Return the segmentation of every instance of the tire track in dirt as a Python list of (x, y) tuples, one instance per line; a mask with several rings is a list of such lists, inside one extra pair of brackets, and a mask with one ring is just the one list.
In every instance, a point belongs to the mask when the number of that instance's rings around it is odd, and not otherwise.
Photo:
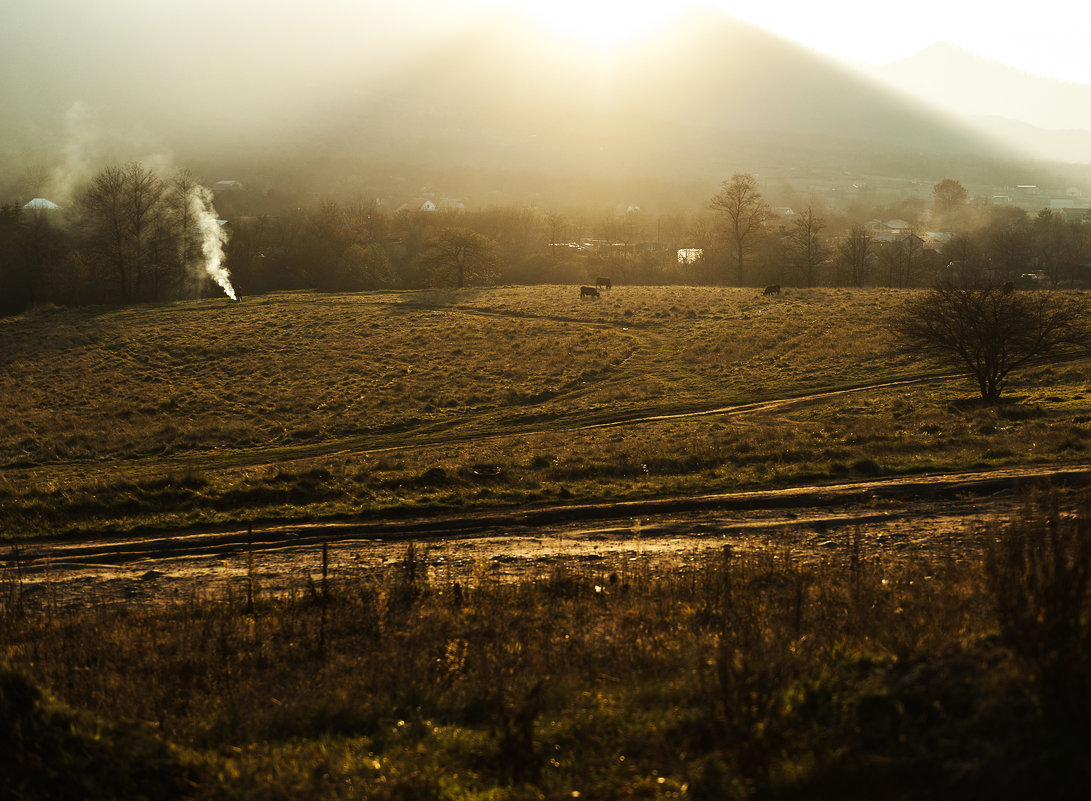
[(974, 558), (990, 525), (1017, 513), (1023, 502), (1021, 490), (1046, 484), (1068, 490), (1091, 486), (1091, 462), (1058, 466), (1031, 466), (768, 490), (593, 504), (578, 504), (344, 521), (286, 522), (124, 538), (39, 542), (13, 547), (0, 562), (1, 607), (17, 613), (114, 604), (160, 606), (194, 601), (238, 604), (252, 594), (306, 596), (331, 583), (387, 574), (404, 562), (410, 542), (425, 580), (445, 586), (545, 578), (562, 569), (606, 585), (649, 570), (693, 570), (724, 554), (791, 559), (802, 564), (819, 565), (860, 558), (890, 561)]
[(475, 441), (488, 442), (518, 436), (535, 436), (559, 432), (581, 432), (671, 420), (678, 420), (709, 416), (745, 416), (820, 401), (845, 395), (924, 383), (945, 381), (962, 378), (961, 373), (921, 376), (792, 396), (770, 399), (748, 403), (659, 414), (635, 415), (588, 423), (576, 423), (557, 428), (546, 428), (539, 426), (520, 428), (511, 427), (497, 433), (485, 434), (478, 432), (402, 442), (397, 445), (359, 448), (347, 448), (284, 460), (250, 465), (254, 467), (271, 467), (303, 462), (316, 458), (339, 456), (361, 456)]
[(821, 509), (844, 524), (871, 518), (874, 512), (862, 511), (839, 515), (828, 510), (867, 509), (878, 502), (896, 500), (910, 506), (1006, 493), (1041, 485), (1076, 487), (1091, 485), (1091, 462), (1063, 465), (1010, 467), (983, 471), (910, 476), (824, 485), (600, 503), (569, 504), (397, 517), (371, 517), (345, 521), (284, 521), (244, 527), (238, 526), (140, 537), (51, 540), (11, 546), (6, 563), (17, 564), (22, 571), (63, 570), (67, 566), (78, 567), (120, 565), (159, 559), (235, 553), (240, 550), (265, 551), (342, 541), (399, 542), (450, 538), (473, 539), (501, 531), (557, 528), (571, 533), (612, 521), (668, 519), (673, 516), (733, 512), (751, 516), (782, 510)]

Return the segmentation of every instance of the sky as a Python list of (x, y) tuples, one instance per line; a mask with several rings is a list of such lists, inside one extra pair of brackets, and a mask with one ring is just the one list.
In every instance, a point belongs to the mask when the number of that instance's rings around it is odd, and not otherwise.
[[(652, 29), (686, 5), (685, 0), (417, 0), (410, 4), (377, 0), (94, 0), (0, 0), (0, 44), (23, 45), (30, 59), (36, 51), (48, 59), (47, 47), (61, 39), (78, 39), (81, 30), (101, 25), (129, 49), (132, 31), (158, 30), (163, 38), (156, 46), (207, 45), (205, 53), (193, 53), (198, 58), (230, 57), (232, 48), (251, 49), (256, 42), (283, 47), (281, 63), (290, 71), (293, 51), (299, 48), (309, 58), (333, 57), (347, 48), (392, 58), (412, 44), (421, 45), (472, 23), (478, 12), (523, 10), (541, 23), (600, 47)], [(1086, 0), (1050, 0), (1037, 6), (1022, 0), (907, 0), (901, 3), (872, 0), (694, 0), (694, 4), (706, 4), (843, 60), (878, 65), (907, 57), (938, 41), (947, 41), (984, 57), (1047, 76), (1091, 85), (1091, 58), (1087, 57), (1087, 34), (1091, 29), (1091, 3)], [(327, 40), (316, 56), (313, 46), (315, 34)], [(312, 41), (292, 41), (308, 31)], [(340, 20), (333, 29), (323, 21)]]
[(735, 0), (721, 0), (717, 4), (735, 16), (770, 29), (809, 46), (841, 58), (873, 64), (886, 63), (910, 56), (937, 41), (946, 41), (982, 56), (1028, 71), (1068, 81), (1091, 84), (1091, 61), (1087, 57), (1087, 35), (1091, 28), (1091, 3), (1074, 0), (1060, 0), (1036, 6), (1025, 2), (1014, 3), (1003, 0), (913, 0), (903, 3), (877, 3), (872, 0), (826, 0), (819, 2), (792, 0), (769, 4)]
[[(1091, 3), (1084, 0), (1055, 0), (1039, 5), (1004, 0), (910, 0), (900, 3), (869, 0), (778, 0), (769, 3), (757, 0), (705, 0), (707, 4), (837, 58), (856, 63), (881, 64), (906, 58), (936, 42), (945, 41), (984, 57), (1028, 71), (1071, 82), (1091, 84), (1091, 60), (1087, 56), (1087, 35), (1091, 28)], [(526, 10), (546, 23), (602, 44), (655, 25), (680, 5), (670, 0), (467, 0), (465, 4)]]

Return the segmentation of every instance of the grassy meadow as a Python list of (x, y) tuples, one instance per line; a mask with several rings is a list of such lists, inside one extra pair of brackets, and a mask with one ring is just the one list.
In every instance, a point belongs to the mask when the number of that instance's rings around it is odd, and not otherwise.
[[(941, 377), (945, 370), (898, 356), (883, 323), (907, 296), (895, 290), (799, 289), (769, 299), (750, 289), (619, 287), (583, 303), (571, 286), (340, 295), (288, 294), (118, 309), (42, 309), (0, 321), (0, 400), (0, 502), (6, 538), (290, 517), (342, 516), (403, 510), (695, 493), (887, 474), (1086, 458), (1091, 427), (1091, 360), (1066, 361), (1023, 373), (1011, 391), (1013, 405), (977, 408), (970, 383)], [(923, 381), (742, 412), (692, 413), (915, 378)]]
[(620, 287), (582, 304), (571, 286), (324, 296), (300, 293), (125, 309), (42, 309), (0, 322), (0, 517), (12, 556), (0, 565), (0, 798), (459, 801), (858, 799), (1086, 799), (1091, 701), (1091, 500), (1058, 492), (1028, 497), (1016, 518), (908, 556), (863, 546), (860, 530), (836, 530), (822, 559), (805, 559), (775, 546), (680, 563), (648, 553), (617, 565), (559, 560), (545, 575), (503, 581), (485, 568), (464, 584), (428, 568), (412, 543), (396, 563), (301, 582), (285, 595), (224, 589), (156, 605), (27, 605), (17, 539), (278, 518), (315, 518), (700, 493), (1002, 465), (1086, 460), (1091, 440), (1091, 361), (1065, 358), (1021, 373), (1003, 406), (977, 405), (972, 384), (898, 355), (883, 323), (908, 295), (888, 290), (801, 290), (766, 299), (753, 289)]

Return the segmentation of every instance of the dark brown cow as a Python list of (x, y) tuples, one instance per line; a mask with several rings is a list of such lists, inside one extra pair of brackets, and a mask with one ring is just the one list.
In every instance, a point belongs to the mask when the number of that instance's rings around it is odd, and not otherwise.
[(597, 288), (588, 286), (581, 286), (580, 291), (580, 298), (581, 302), (584, 297), (599, 298), (600, 294)]
[(780, 285), (770, 285), (765, 288), (763, 294), (764, 296), (773, 295), (779, 295), (781, 290)]
[(596, 279), (596, 288), (612, 289), (612, 280), (608, 277), (600, 277)]
[(1004, 295), (1008, 295), (1013, 293), (1015, 289), (1014, 283), (1012, 281), (1008, 281), (1001, 285), (1001, 290)]

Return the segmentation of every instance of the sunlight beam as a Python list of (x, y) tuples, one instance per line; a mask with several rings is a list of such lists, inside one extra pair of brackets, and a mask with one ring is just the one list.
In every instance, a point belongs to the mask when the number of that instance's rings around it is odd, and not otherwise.
[(496, 8), (512, 10), (525, 14), (532, 22), (545, 28), (551, 33), (566, 36), (601, 49), (608, 49), (626, 44), (635, 39), (648, 34), (678, 15), (684, 4), (662, 0), (655, 2), (625, 2), (621, 0), (486, 0), (487, 4)]

